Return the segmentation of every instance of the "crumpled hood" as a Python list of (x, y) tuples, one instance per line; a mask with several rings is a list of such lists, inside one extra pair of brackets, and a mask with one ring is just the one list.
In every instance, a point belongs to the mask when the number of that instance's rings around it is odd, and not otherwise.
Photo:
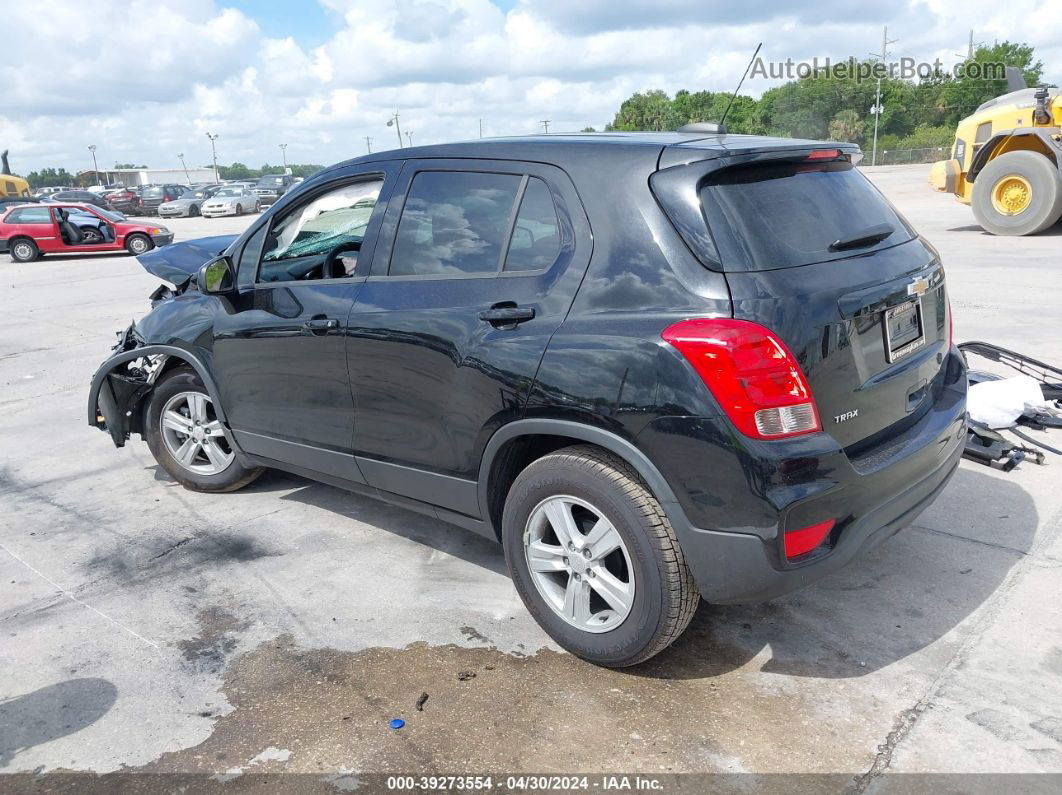
[(182, 286), (207, 262), (223, 253), (239, 235), (218, 235), (163, 246), (136, 257), (146, 271), (161, 278), (177, 287)]

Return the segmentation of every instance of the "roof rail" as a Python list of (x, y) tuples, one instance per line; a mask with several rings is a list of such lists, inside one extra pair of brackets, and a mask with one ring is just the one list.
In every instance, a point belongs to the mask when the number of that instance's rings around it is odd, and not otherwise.
[(675, 132), (684, 133), (703, 133), (724, 135), (727, 131), (725, 125), (712, 122), (694, 122), (679, 127)]

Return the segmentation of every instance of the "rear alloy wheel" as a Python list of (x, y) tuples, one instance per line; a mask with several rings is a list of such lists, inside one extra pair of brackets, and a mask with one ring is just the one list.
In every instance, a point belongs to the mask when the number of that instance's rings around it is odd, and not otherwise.
[(24, 239), (19, 239), (12, 243), (10, 247), (10, 255), (14, 261), (22, 263), (31, 262), (37, 259), (40, 253), (38, 247), (32, 240)]
[(987, 231), (996, 235), (1030, 235), (1043, 231), (1056, 223), (1062, 215), (1062, 178), (1056, 165), (1045, 155), (1031, 151), (1013, 151), (994, 158), (979, 173), (974, 184), (972, 207), (976, 220)]
[(148, 403), (144, 424), (144, 436), (155, 459), (173, 478), (191, 490), (214, 492), (234, 491), (256, 479), (263, 470), (245, 467), (238, 461), (227, 432), (218, 417), (211, 399), (195, 370), (182, 367), (167, 373), (157, 385)]
[(686, 629), (699, 603), (699, 593), (665, 512), (636, 472), (621, 458), (594, 446), (580, 445), (559, 450), (534, 461), (519, 474), (506, 496), (502, 525), (505, 556), (515, 586), (529, 612), (559, 645), (589, 662), (608, 667), (624, 667), (643, 662), (666, 648)]
[(152, 241), (145, 234), (135, 233), (127, 237), (126, 242), (126, 247), (129, 252), (135, 256), (145, 253), (153, 247)]

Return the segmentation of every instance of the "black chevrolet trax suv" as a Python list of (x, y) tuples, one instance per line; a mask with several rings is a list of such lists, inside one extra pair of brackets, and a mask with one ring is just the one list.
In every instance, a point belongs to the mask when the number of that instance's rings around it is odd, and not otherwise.
[(125, 331), (91, 383), (87, 419), (122, 446), (132, 431), (142, 435), (161, 467), (190, 490), (238, 490), (269, 467), (283, 470), (411, 508), (501, 542), (515, 587), (533, 615), (558, 645), (605, 667), (634, 665), (663, 650), (684, 631), (701, 598), (718, 604), (762, 601), (811, 583), (907, 525), (941, 492), (958, 464), (965, 432), (965, 367), (953, 344), (945, 274), (937, 254), (857, 170), (852, 145), (732, 135), (643, 133), (494, 139), (376, 153), (327, 168), (284, 196), (242, 234), (168, 246), (140, 257), (145, 268), (172, 283), (154, 292), (152, 312)]

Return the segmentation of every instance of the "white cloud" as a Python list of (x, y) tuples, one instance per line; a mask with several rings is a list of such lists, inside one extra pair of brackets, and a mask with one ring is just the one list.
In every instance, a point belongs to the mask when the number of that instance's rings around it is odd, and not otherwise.
[[(255, 20), (217, 0), (187, 0), (175, 5), (149, 0), (95, 0), (90, 10), (78, 0), (40, 0), (4, 6), (4, 29), (21, 31), (9, 39), (0, 68), (0, 147), (12, 150), (12, 163), (20, 172), (51, 165), (80, 170), (92, 163), (85, 146), (94, 142), (101, 165), (119, 161), (171, 167), (181, 151), (190, 163), (208, 163), (211, 151), (205, 132), (218, 133), (218, 160), (256, 165), (279, 160), (278, 143), (287, 143), (289, 161), (329, 163), (364, 153), (364, 136), (373, 137), (373, 149), (397, 147), (396, 132), (384, 122), (398, 108), (403, 128), (420, 144), (476, 136), (480, 118), (487, 136), (539, 131), (541, 119), (552, 119), (551, 131), (605, 124), (626, 96), (648, 88), (731, 90), (758, 42), (764, 41), (764, 59), (863, 56), (879, 46), (882, 24), (888, 24), (894, 55), (951, 61), (964, 49), (968, 24), (976, 24), (976, 41), (1011, 40), (1034, 44), (1050, 78), (1062, 78), (1062, 9), (1055, 0), (1013, 0), (1001, 8), (997, 0), (921, 0), (869, 10), (836, 0), (783, 4), (762, 0), (737, 4), (720, 0), (521, 0), (506, 14), (486, 0), (321, 0), (338, 24), (315, 48), (304, 47), (295, 37), (267, 38)], [(758, 96), (770, 84), (751, 80), (743, 90)]]

